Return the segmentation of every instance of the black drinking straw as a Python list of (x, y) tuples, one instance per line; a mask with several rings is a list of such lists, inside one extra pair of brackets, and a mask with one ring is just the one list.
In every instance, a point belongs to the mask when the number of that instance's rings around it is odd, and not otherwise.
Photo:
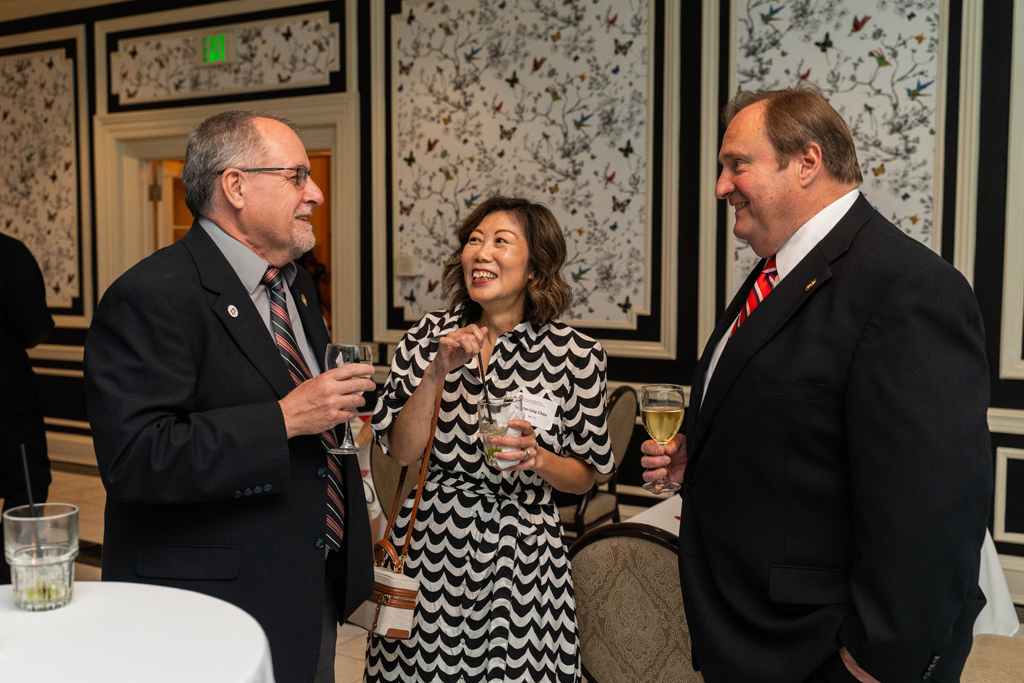
[(488, 415), (488, 420), (493, 423), (493, 420), (490, 409), (490, 399), (486, 388), (486, 384), (481, 355), (478, 351), (478, 372), (481, 382), (485, 399), (485, 405)]
[(32, 491), (27, 460), (27, 454), (25, 444), (20, 444), (21, 454), (29, 504), (31, 517), (36, 517), (36, 511), (32, 495)]

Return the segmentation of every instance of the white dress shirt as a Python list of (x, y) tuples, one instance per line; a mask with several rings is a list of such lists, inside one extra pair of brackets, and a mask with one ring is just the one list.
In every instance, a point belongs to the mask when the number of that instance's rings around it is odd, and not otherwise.
[[(776, 255), (777, 278), (775, 286), (777, 287), (782, 280), (836, 225), (855, 203), (860, 194), (858, 187), (838, 199), (815, 215), (796, 231), (779, 250)], [(730, 337), (731, 325), (717, 344), (707, 370), (703, 387), (702, 400), (706, 394), (713, 373)]]
[[(262, 279), (269, 264), (246, 246), (208, 219), (201, 217), (198, 221), (226, 258), (250, 296), (276, 345), (270, 317), (270, 308), (269, 295)], [(293, 260), (280, 269), (288, 285), (284, 289), (288, 312), (297, 345), (313, 377), (320, 375), (320, 364), (313, 349), (307, 339), (290, 288), (296, 275), (296, 265)]]

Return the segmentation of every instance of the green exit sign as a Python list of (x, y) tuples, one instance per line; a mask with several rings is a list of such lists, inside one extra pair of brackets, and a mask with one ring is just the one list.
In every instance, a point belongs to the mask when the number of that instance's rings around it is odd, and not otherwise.
[(222, 63), (227, 61), (226, 36), (225, 34), (210, 36), (203, 36), (203, 62), (208, 64), (217, 63)]

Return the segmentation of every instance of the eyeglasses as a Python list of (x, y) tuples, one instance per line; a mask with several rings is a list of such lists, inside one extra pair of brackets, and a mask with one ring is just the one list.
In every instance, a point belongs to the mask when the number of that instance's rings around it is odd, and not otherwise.
[[(301, 188), (305, 186), (306, 182), (311, 177), (310, 168), (301, 165), (296, 167), (253, 168), (249, 169), (240, 168), (236, 170), (247, 172), (283, 171), (295, 171), (296, 175), (292, 178), (297, 186)], [(225, 169), (217, 173), (222, 174), (229, 169)]]

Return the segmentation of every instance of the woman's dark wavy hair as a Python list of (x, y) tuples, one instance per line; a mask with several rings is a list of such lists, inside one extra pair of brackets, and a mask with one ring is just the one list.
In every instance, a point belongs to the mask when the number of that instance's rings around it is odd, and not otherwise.
[(467, 323), (479, 319), (482, 312), (481, 306), (471, 299), (466, 285), (461, 262), (462, 253), (472, 233), (489, 213), (504, 212), (523, 232), (527, 242), (529, 256), (528, 272), (534, 276), (527, 281), (524, 319), (536, 325), (542, 325), (561, 316), (570, 304), (571, 290), (561, 275), (567, 252), (565, 240), (558, 222), (546, 206), (523, 198), (508, 197), (497, 195), (479, 204), (461, 225), (457, 234), (459, 245), (445, 265), (442, 276), (443, 292), (451, 308), (464, 304), (463, 321)]

